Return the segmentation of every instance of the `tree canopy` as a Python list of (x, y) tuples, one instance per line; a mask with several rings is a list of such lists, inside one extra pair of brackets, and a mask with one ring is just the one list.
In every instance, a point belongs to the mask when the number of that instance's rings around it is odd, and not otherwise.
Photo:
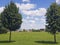
[(59, 7), (56, 3), (53, 3), (48, 9), (46, 15), (46, 21), (48, 25), (47, 26), (47, 27), (51, 33), (54, 33), (52, 34), (56, 33), (57, 30), (60, 29), (60, 20), (59, 22), (60, 18), (59, 10), (60, 12)]
[(9, 5), (5, 7), (4, 11), (1, 13), (2, 21), (3, 26), (11, 31), (15, 31), (15, 30), (20, 28), (22, 21), (22, 17), (20, 13), (19, 14), (19, 10), (13, 2), (9, 2), (11, 3)]
[(60, 6), (55, 3), (53, 3), (48, 9), (46, 14), (46, 18), (47, 26), (46, 26), (49, 32), (53, 34), (54, 34), (54, 40), (56, 43), (56, 31), (59, 30), (60, 30), (60, 20), (59, 22), (60, 18)]

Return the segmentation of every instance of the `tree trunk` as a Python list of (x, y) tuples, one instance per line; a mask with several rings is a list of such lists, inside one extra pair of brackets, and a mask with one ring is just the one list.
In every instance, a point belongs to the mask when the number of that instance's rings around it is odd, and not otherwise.
[(9, 42), (11, 42), (11, 31), (10, 31)]
[(56, 43), (56, 34), (54, 34), (54, 43)]

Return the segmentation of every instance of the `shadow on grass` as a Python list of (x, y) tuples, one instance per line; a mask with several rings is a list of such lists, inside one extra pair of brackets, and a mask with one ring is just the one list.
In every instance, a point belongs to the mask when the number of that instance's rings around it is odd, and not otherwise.
[(52, 41), (34, 41), (37, 43), (48, 44), (58, 44), (56, 41), (56, 43)]
[(17, 42), (15, 41), (9, 41), (11, 42), (7, 41), (0, 41), (0, 43), (8, 43)]

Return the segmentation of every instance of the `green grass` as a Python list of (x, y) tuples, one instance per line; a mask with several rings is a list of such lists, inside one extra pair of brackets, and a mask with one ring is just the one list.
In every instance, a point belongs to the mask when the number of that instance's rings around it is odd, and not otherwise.
[(53, 35), (49, 34), (51, 33), (45, 32), (12, 32), (12, 41), (16, 41), (14, 42), (9, 42), (11, 43), (7, 42), (9, 38), (9, 33), (5, 34), (0, 34), (0, 45), (60, 45), (60, 33), (57, 34), (57, 42), (59, 43), (55, 44), (52, 42), (54, 41), (53, 38), (54, 40)]

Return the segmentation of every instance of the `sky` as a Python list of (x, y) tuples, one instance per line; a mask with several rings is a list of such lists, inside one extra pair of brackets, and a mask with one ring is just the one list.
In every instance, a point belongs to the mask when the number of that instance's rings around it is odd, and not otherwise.
[[(12, 0), (16, 5), (18, 9), (19, 7), (19, 13), (22, 15), (23, 19), (22, 20), (23, 22), (20, 29), (45, 29), (46, 22), (46, 18), (45, 15), (47, 11), (47, 10), (52, 3), (55, 2), (58, 4), (60, 4), (60, 0)], [(3, 12), (3, 11), (5, 7), (5, 6), (9, 4), (11, 0), (0, 0), (0, 13)]]

